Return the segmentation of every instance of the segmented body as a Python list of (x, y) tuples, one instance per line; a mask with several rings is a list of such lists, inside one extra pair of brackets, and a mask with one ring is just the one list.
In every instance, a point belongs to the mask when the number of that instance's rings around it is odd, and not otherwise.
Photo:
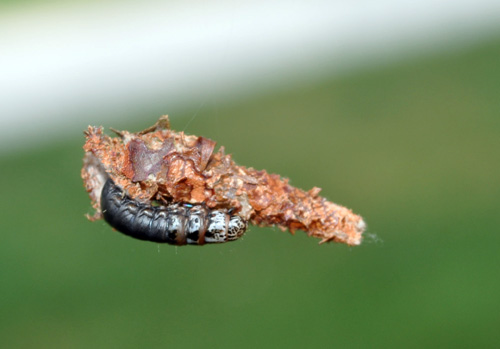
[(196, 205), (181, 203), (173, 203), (166, 206), (154, 206), (131, 199), (109, 178), (103, 187), (101, 197), (101, 209), (105, 220), (117, 230), (125, 234), (138, 239), (177, 245), (193, 244), (200, 245), (207, 243), (219, 243), (236, 240), (243, 235), (247, 227), (247, 222), (237, 215), (232, 215), (226, 210), (214, 210), (201, 205)]

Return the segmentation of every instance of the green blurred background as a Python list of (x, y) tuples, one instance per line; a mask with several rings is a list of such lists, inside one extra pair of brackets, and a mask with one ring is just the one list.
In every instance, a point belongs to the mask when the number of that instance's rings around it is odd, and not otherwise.
[[(335, 244), (320, 245), (300, 231), (295, 236), (277, 229), (252, 227), (241, 241), (216, 246), (176, 247), (138, 241), (115, 232), (102, 221), (91, 223), (83, 215), (93, 211), (80, 179), (84, 140), (81, 129), (70, 130), (69, 138), (35, 150), (5, 154), (0, 157), (2, 192), (0, 252), (0, 343), (2, 347), (88, 348), (93, 347), (218, 347), (222, 348), (287, 347), (500, 347), (499, 215), (500, 83), (500, 37), (468, 48), (364, 71), (301, 84), (220, 106), (209, 102), (172, 116), (172, 128), (215, 139), (238, 163), (290, 177), (292, 184), (304, 189), (320, 186), (324, 196), (361, 214), (369, 224), (364, 243), (358, 248)], [(167, 110), (155, 105), (106, 127), (138, 131), (154, 123)]]

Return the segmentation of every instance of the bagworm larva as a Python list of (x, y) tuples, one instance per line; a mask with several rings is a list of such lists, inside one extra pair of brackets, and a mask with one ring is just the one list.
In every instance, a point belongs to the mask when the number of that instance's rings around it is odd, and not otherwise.
[(155, 206), (134, 200), (127, 196), (121, 188), (114, 183), (111, 179), (107, 179), (101, 194), (101, 207), (104, 218), (111, 226), (122, 233), (138, 239), (175, 245), (183, 245), (187, 244), (202, 245), (206, 243), (221, 243), (238, 239), (244, 234), (247, 228), (247, 222), (239, 216), (230, 214), (228, 210), (221, 209), (217, 210), (207, 208), (205, 205), (180, 203), (172, 203), (165, 206)]

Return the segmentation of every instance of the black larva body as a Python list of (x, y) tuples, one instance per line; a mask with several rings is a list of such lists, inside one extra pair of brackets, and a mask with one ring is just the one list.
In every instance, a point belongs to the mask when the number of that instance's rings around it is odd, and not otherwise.
[(103, 188), (101, 196), (101, 209), (105, 220), (117, 230), (125, 234), (138, 239), (177, 245), (193, 244), (200, 245), (207, 243), (219, 243), (236, 240), (243, 235), (247, 227), (247, 223), (240, 216), (230, 215), (226, 210), (212, 210), (202, 205), (195, 205), (179, 203), (173, 203), (166, 206), (154, 206), (131, 199), (109, 178)]

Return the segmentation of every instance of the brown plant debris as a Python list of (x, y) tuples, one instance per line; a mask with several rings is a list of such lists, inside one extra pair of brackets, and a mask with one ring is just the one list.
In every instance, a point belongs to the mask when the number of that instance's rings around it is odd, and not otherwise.
[(203, 203), (211, 208), (233, 208), (234, 212), (254, 224), (261, 226), (275, 226), (293, 233), (297, 230), (303, 230), (311, 236), (321, 239), (321, 243), (332, 241), (345, 243), (349, 245), (360, 245), (365, 224), (361, 217), (344, 207), (328, 201), (319, 195), (320, 189), (315, 187), (307, 192), (289, 185), (289, 180), (276, 174), (269, 174), (264, 170), (257, 170), (236, 165), (230, 155), (226, 155), (223, 147), (214, 153), (216, 142), (206, 138), (189, 135), (171, 130), (168, 117), (163, 115), (155, 125), (141, 132), (135, 133), (112, 130), (120, 137), (110, 137), (104, 134), (102, 127), (89, 126), (85, 134), (86, 138), (84, 164), (81, 174), (95, 210), (95, 214), (87, 218), (94, 220), (102, 218), (100, 206), (100, 196), (102, 188), (108, 176), (134, 199), (149, 202), (153, 200), (194, 203)]

